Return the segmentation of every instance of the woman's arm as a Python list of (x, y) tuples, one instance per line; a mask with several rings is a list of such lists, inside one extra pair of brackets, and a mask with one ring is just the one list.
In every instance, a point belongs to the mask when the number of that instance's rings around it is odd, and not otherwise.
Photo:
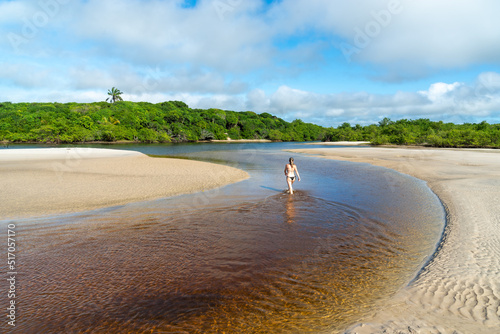
[(297, 165), (294, 165), (294, 169), (297, 175), (299, 182), (300, 180), (300, 175), (296, 166)]

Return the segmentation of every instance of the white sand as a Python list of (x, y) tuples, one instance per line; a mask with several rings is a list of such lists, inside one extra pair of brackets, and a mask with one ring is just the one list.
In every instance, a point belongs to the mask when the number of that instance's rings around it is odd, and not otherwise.
[(0, 150), (0, 219), (37, 216), (58, 213), (75, 212), (104, 207), (207, 190), (245, 179), (249, 177), (246, 172), (232, 167), (196, 161), (179, 159), (151, 158), (141, 153), (132, 151), (82, 148), (52, 148), (50, 149), (10, 149)]
[(265, 143), (272, 142), (271, 140), (265, 139), (232, 139), (228, 137), (228, 139), (224, 140), (210, 140), (210, 142), (214, 142), (231, 143)]
[(479, 334), (500, 333), (500, 150), (413, 149), (401, 148), (333, 148), (293, 149), (296, 152), (313, 154), (333, 159), (362, 162), (391, 168), (427, 181), (431, 189), (440, 197), (448, 212), (448, 224), (445, 230), (445, 238), (435, 256), (414, 281), (386, 300), (381, 300), (375, 313), (368, 318), (360, 319), (358, 323), (347, 329), (345, 333), (412, 333)]
[(302, 145), (319, 145), (338, 146), (355, 146), (366, 145), (370, 145), (370, 142), (368, 141), (337, 141), (335, 142), (321, 142), (305, 143)]
[(64, 161), (93, 158), (103, 158), (133, 156), (139, 156), (144, 154), (134, 151), (108, 149), (86, 148), (40, 148), (38, 149), (6, 149), (0, 150), (0, 162), (15, 161), (51, 160), (66, 160)]

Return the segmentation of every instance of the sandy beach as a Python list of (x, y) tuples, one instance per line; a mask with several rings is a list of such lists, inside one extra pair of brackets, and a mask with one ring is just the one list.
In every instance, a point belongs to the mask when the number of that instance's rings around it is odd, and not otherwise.
[(370, 142), (366, 141), (336, 141), (334, 142), (322, 142), (306, 143), (302, 144), (305, 145), (312, 145), (331, 146), (365, 146), (370, 145)]
[(49, 149), (10, 149), (0, 150), (0, 197), (2, 204), (0, 208), (0, 219), (7, 219), (19, 217), (31, 217), (52, 214), (76, 212), (128, 203), (208, 190), (246, 179), (249, 175), (241, 170), (227, 166), (189, 160), (150, 157), (138, 152), (121, 150), (78, 148), (51, 148)]
[[(477, 334), (500, 333), (500, 150), (464, 149), (388, 148), (375, 147), (357, 148), (328, 148), (297, 149), (292, 152), (311, 154), (325, 158), (365, 163), (386, 167), (405, 173), (426, 181), (429, 186), (439, 197), (447, 210), (447, 223), (441, 243), (431, 260), (408, 286), (403, 287), (394, 295), (380, 301), (376, 312), (367, 318), (359, 319), (358, 323), (345, 330), (346, 333), (410, 333)], [(380, 177), (385, 177), (391, 187), (391, 177), (382, 173)]]
[(225, 140), (209, 140), (209, 142), (213, 142), (228, 143), (265, 143), (272, 142), (271, 140), (265, 139), (231, 139), (229, 138)]

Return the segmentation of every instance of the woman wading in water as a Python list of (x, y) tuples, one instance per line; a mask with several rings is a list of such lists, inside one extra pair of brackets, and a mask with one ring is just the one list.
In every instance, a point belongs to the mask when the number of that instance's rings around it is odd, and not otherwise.
[(288, 186), (288, 192), (293, 195), (293, 190), (292, 186), (296, 179), (295, 173), (297, 175), (299, 182), (300, 180), (300, 176), (297, 167), (294, 163), (294, 159), (290, 157), (288, 165), (287, 163), (284, 171), (286, 178), (286, 179)]

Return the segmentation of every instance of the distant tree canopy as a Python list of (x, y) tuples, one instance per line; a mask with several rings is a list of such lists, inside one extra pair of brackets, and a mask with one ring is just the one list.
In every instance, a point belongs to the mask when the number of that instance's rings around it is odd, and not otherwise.
[(484, 121), (478, 124), (473, 124), (467, 123), (463, 124), (443, 123), (442, 121), (434, 122), (427, 119), (410, 120), (404, 119), (393, 121), (385, 117), (378, 125), (371, 125), (363, 127), (359, 125), (352, 126), (348, 123), (345, 123), (335, 129), (329, 127), (323, 140), (326, 141), (368, 141), (375, 145), (391, 144), (402, 145), (420, 145), (436, 147), (481, 147), (500, 148), (500, 124), (489, 124)]
[[(266, 113), (259, 115), (251, 111), (238, 112), (216, 109), (191, 109), (182, 101), (172, 101), (155, 104), (144, 102), (129, 102), (116, 99), (111, 104), (106, 102), (86, 103), (0, 103), (0, 140), (16, 142), (67, 143), (102, 141), (111, 142), (117, 141), (156, 142), (179, 142), (220, 139), (264, 139), (288, 141), (301, 141), (322, 140), (327, 128), (297, 120), (291, 123)], [(115, 89), (108, 92), (112, 95), (120, 92)]]
[(157, 142), (181, 142), (220, 139), (266, 139), (277, 141), (368, 141), (375, 145), (387, 144), (408, 145), (424, 145), (438, 147), (491, 147), (500, 148), (500, 124), (490, 124), (483, 122), (476, 124), (456, 124), (431, 121), (427, 119), (390, 121), (387, 117), (377, 124), (365, 126), (344, 123), (336, 128), (326, 128), (299, 120), (289, 122), (268, 113), (258, 114), (250, 111), (240, 112), (217, 109), (191, 109), (182, 101), (171, 101), (154, 104), (145, 102), (131, 102), (118, 100), (113, 103), (102, 102), (88, 103), (0, 103), (0, 140), (14, 142), (64, 143), (132, 141), (148, 143)]

